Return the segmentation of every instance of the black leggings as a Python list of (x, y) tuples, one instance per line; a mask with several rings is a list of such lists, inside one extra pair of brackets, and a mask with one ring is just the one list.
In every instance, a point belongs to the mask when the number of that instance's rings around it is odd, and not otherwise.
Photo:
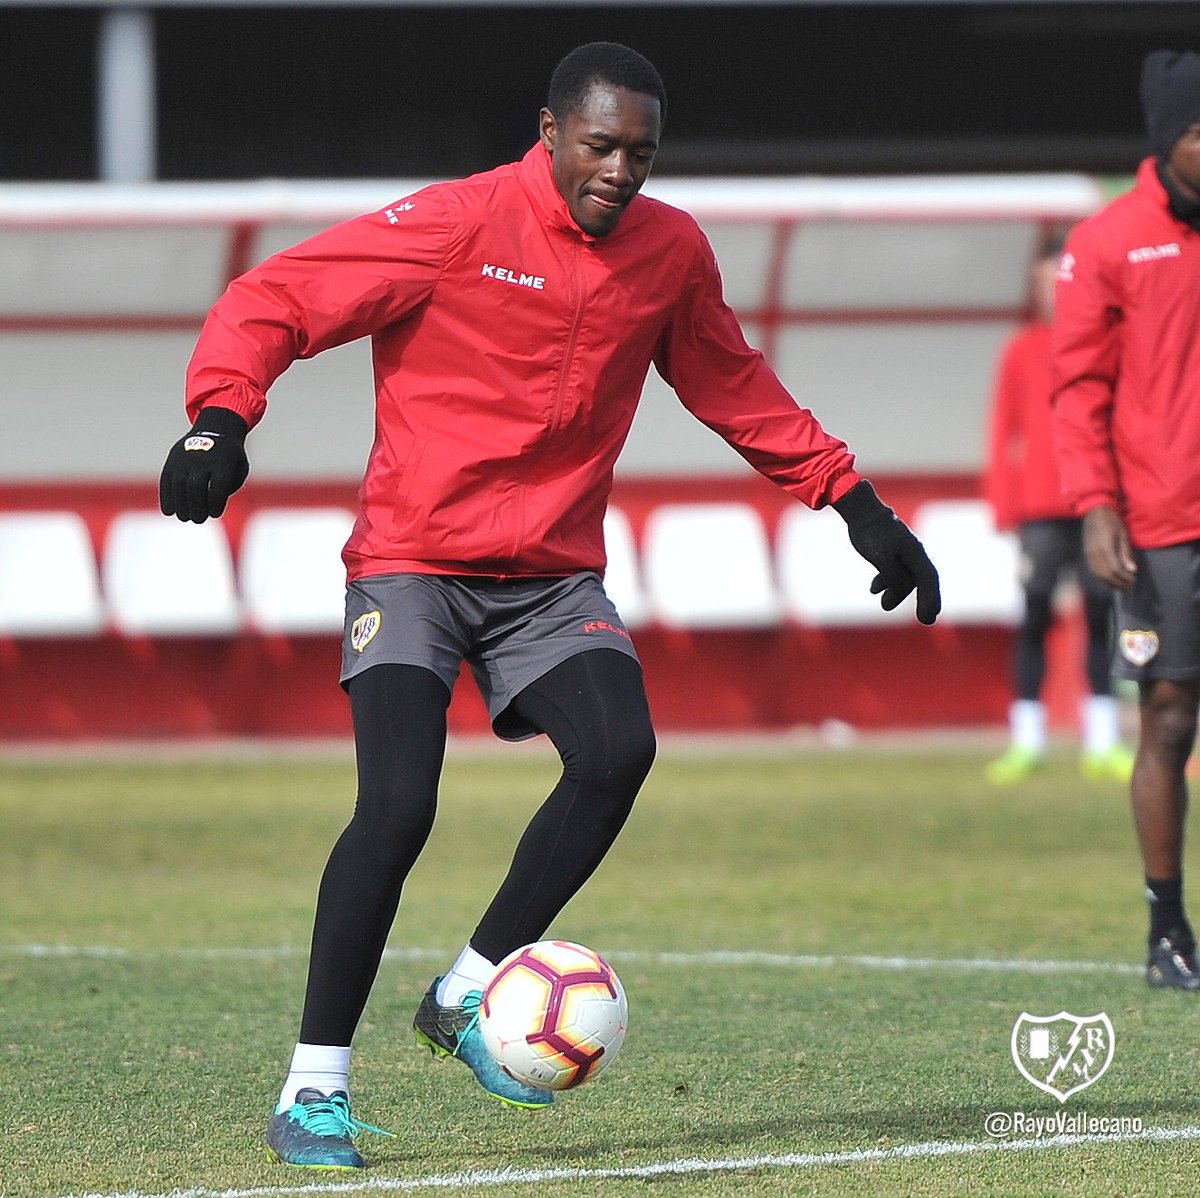
[[(349, 689), (355, 736), (359, 787), (354, 815), (332, 850), (319, 890), (300, 1040), (308, 1044), (349, 1045), (367, 1000), (399, 903), (402, 886), (431, 832), (445, 745), (449, 692), (433, 672), (414, 666), (381, 664), (351, 679)], [(507, 876), (471, 938), (472, 947), (494, 962), (521, 945), (541, 938), (552, 920), (594, 872), (622, 827), (654, 758), (655, 744), (639, 663), (622, 652), (600, 648), (570, 658), (521, 691), (511, 709), (550, 738), (563, 760), (563, 776), (522, 835)]]
[(1075, 519), (1029, 521), (1021, 526), (1020, 537), (1026, 575), (1023, 583), (1025, 610), (1016, 640), (1014, 666), (1016, 696), (1025, 700), (1039, 699), (1046, 675), (1046, 638), (1054, 619), (1053, 604), (1054, 591), (1062, 572), (1076, 571), (1082, 593), (1086, 627), (1086, 673), (1091, 694), (1103, 696), (1111, 694), (1114, 607), (1112, 588), (1092, 573), (1083, 554), (1081, 521)]

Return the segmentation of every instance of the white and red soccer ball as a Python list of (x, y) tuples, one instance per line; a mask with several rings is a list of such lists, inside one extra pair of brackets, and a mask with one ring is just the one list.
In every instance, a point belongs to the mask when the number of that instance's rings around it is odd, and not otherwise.
[(569, 941), (551, 940), (525, 945), (501, 961), (484, 991), (479, 1013), (480, 1029), (489, 1052), (504, 1071), (522, 1083), (546, 1090), (565, 1090), (592, 1080), (612, 1063), (626, 1035), (628, 1007), (623, 986), (610, 965), (595, 951)]

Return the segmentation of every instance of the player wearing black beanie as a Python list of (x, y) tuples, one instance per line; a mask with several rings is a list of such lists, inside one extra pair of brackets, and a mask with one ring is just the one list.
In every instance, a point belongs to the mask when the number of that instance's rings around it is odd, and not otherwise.
[(1130, 791), (1150, 912), (1146, 979), (1150, 986), (1200, 994), (1200, 967), (1195, 933), (1184, 909), (1183, 849), (1188, 807), (1187, 764), (1196, 740), (1200, 695), (1200, 466), (1200, 236), (1200, 58), (1196, 53), (1155, 50), (1142, 61), (1141, 97), (1152, 153), (1139, 164), (1133, 188), (1073, 227), (1060, 263), (1051, 340), (1055, 376), (1054, 441), (1061, 481), (1083, 523), (1085, 554), (1094, 573), (1117, 589), (1115, 676), (1139, 685), (1139, 740)]
[(1141, 77), (1141, 100), (1151, 148), (1157, 157), (1164, 159), (1169, 158), (1176, 143), (1193, 124), (1200, 123), (1200, 55), (1190, 51), (1180, 52), (1157, 50), (1148, 54), (1143, 62)]
[(1181, 144), (1188, 132), (1200, 123), (1200, 54), (1157, 49), (1147, 55), (1143, 62), (1141, 78), (1141, 101), (1151, 148), (1156, 157), (1156, 171), (1168, 197), (1170, 209), (1176, 218), (1200, 230), (1200, 170), (1197, 162), (1196, 145), (1189, 143)]

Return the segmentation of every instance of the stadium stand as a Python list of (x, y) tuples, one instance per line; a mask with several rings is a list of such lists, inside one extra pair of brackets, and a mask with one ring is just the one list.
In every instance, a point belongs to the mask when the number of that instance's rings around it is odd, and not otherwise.
[(604, 517), (604, 534), (607, 563), (605, 578), (606, 592), (624, 618), (627, 628), (635, 630), (644, 626), (650, 618), (649, 606), (642, 580), (642, 573), (633, 530), (628, 518), (619, 507), (610, 506)]
[(940, 568), (944, 612), (949, 622), (1017, 625), (1023, 608), (1023, 597), (1019, 582), (1019, 544), (1015, 533), (997, 531), (990, 508), (978, 500), (945, 500), (923, 504), (917, 511), (914, 530)]
[(905, 611), (884, 612), (869, 588), (875, 572), (849, 545), (844, 523), (831, 513), (819, 513), (798, 506), (786, 510), (780, 520), (776, 550), (780, 590), (786, 614), (802, 624), (818, 627), (840, 627), (892, 623), (911, 617)]
[(343, 628), (345, 576), (339, 554), (353, 527), (355, 515), (347, 508), (282, 508), (257, 510), (248, 517), (241, 544), (239, 564), (240, 589), (248, 627), (266, 633), (297, 634), (326, 633), (340, 634)]
[(102, 567), (104, 597), (113, 626), (122, 633), (141, 636), (220, 635), (236, 633), (243, 624), (234, 580), (233, 559), (224, 528), (213, 521), (198, 526), (166, 520), (157, 512), (130, 511), (119, 514), (110, 527), (103, 550)]
[(101, 599), (96, 554), (84, 519), (76, 512), (0, 513), (0, 636), (80, 636), (98, 633), (105, 627), (106, 619)]
[[(904, 612), (885, 616), (866, 590), (871, 570), (850, 551), (838, 518), (799, 509), (686, 412), (653, 373), (617, 472), (605, 533), (610, 555), (608, 585), (635, 634), (662, 729), (783, 728), (834, 718), (865, 727), (1000, 723), (1005, 709), (1015, 581), (1010, 545), (985, 529), (978, 499), (978, 461), (995, 350), (1027, 308), (1028, 263), (1046, 227), (1082, 216), (1100, 203), (1099, 187), (1081, 175), (928, 179), (657, 180), (647, 191), (694, 212), (710, 237), (743, 325), (799, 399), (856, 449), (860, 465), (900, 513), (924, 532), (946, 580), (946, 620), (928, 631)], [(349, 720), (336, 681), (341, 581), (339, 554), (371, 436), (370, 361), (361, 342), (295, 365), (272, 389), (272, 411), (249, 442), (255, 474), (220, 522), (189, 529), (156, 514), (156, 476), (166, 449), (183, 428), (182, 375), (202, 316), (228, 280), (267, 254), (348, 215), (387, 203), (419, 186), (415, 181), (128, 186), (10, 185), (0, 199), (0, 359), (9, 425), (0, 448), (0, 589), (0, 737), (345, 733)], [(450, 710), (453, 730), (481, 731), (487, 719), (471, 686), (458, 687)], [(1052, 712), (1070, 711), (1074, 695), (1049, 696)], [(39, 530), (40, 547), (21, 547), (20, 528)], [(971, 596), (993, 586), (1001, 602)], [(716, 555), (724, 530), (730, 557)], [(122, 436), (101, 435), (117, 419)]]
[(752, 506), (743, 503), (664, 504), (651, 512), (644, 534), (644, 570), (652, 612), (665, 626), (673, 628), (726, 628), (769, 627), (778, 623), (782, 609), (775, 585), (767, 534), (760, 516)]

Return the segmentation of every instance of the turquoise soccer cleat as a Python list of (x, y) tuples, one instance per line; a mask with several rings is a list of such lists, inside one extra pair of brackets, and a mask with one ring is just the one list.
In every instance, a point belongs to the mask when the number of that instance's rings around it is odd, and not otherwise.
[(311, 1087), (299, 1091), (291, 1108), (278, 1109), (268, 1125), (266, 1140), (269, 1156), (278, 1163), (320, 1170), (344, 1170), (365, 1168), (365, 1162), (352, 1141), (360, 1130), (365, 1130), (388, 1136), (393, 1134), (355, 1119), (351, 1113), (347, 1094), (342, 1090), (328, 1096)]
[(439, 1058), (451, 1057), (461, 1060), (471, 1069), (479, 1083), (488, 1094), (506, 1104), (527, 1109), (542, 1109), (553, 1102), (553, 1094), (518, 1082), (503, 1071), (488, 1052), (478, 1025), (478, 1012), (482, 997), (482, 991), (471, 991), (464, 996), (462, 1005), (450, 1007), (437, 1004), (436, 992), (440, 977), (429, 986), (416, 1013), (413, 1024), (416, 1040)]

